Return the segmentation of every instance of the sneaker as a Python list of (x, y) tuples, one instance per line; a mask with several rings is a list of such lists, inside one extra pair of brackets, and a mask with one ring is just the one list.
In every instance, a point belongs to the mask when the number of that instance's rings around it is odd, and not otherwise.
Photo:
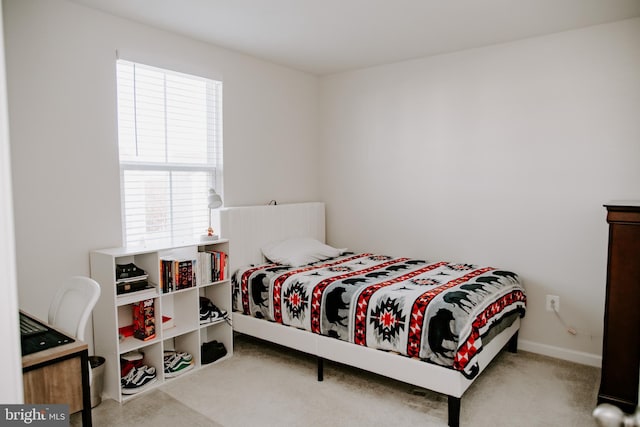
[(123, 387), (129, 382), (133, 379), (136, 374), (137, 369), (136, 367), (132, 367), (132, 368), (128, 370), (128, 373), (121, 377), (121, 387)]
[(194, 362), (193, 357), (191, 354), (184, 352), (165, 352), (164, 361), (164, 373), (167, 378), (175, 377), (181, 374), (190, 370), (194, 367)]
[(205, 297), (200, 297), (200, 324), (213, 322), (227, 318), (227, 312), (220, 309), (211, 302), (212, 301)]
[(193, 358), (192, 355), (186, 352), (180, 352), (173, 350), (165, 350), (164, 353), (164, 359), (165, 365), (169, 360), (178, 359), (184, 359), (190, 362)]
[(223, 343), (213, 340), (215, 341), (203, 343), (201, 347), (201, 361), (202, 365), (211, 363), (223, 357), (228, 353)]
[(131, 351), (120, 356), (121, 378), (126, 377), (133, 368), (137, 368), (143, 366), (143, 360), (144, 354), (139, 351)]
[(126, 378), (122, 379), (127, 381), (122, 385), (122, 394), (134, 394), (144, 390), (157, 381), (156, 371), (154, 367), (149, 367), (145, 365), (138, 368), (134, 368)]

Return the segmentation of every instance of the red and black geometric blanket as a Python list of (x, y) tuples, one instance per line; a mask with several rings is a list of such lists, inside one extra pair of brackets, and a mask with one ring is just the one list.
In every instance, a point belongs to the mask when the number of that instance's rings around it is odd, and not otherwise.
[(232, 277), (234, 310), (245, 314), (373, 348), (390, 351), (458, 370), (469, 378), (475, 377), (479, 370), (476, 356), (482, 349), (482, 341), (491, 327), (508, 315), (518, 311), (524, 317), (526, 301), (524, 289), (515, 273), (490, 267), (444, 262), (430, 262), (421, 260), (363, 253), (347, 255), (302, 267), (293, 267), (276, 264), (244, 267), (235, 272)]

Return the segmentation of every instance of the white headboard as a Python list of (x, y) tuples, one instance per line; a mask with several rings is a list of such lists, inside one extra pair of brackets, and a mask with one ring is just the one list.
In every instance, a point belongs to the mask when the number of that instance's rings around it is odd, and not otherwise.
[(245, 207), (230, 207), (219, 210), (220, 226), (220, 237), (230, 239), (230, 273), (243, 265), (263, 263), (264, 259), (260, 249), (267, 243), (278, 240), (295, 237), (312, 237), (324, 243), (325, 239), (325, 205), (321, 202), (291, 204), (251, 206)]

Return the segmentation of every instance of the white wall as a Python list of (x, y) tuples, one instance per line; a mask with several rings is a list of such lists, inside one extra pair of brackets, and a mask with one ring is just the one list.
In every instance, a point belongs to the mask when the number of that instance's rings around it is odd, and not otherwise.
[[(256, 59), (111, 16), (62, 0), (4, 0), (4, 7), (19, 300), (22, 307), (43, 317), (57, 284), (71, 274), (89, 274), (88, 250), (121, 244), (115, 96), (115, 50), (130, 59), (224, 80), (224, 121), (225, 203), (231, 205), (318, 200), (327, 201), (328, 241), (340, 246), (425, 257), (486, 263), (515, 270), (523, 276), (529, 294), (529, 311), (522, 330), (523, 347), (592, 363), (600, 353), (604, 291), (607, 228), (602, 204), (610, 199), (639, 198), (640, 159), (640, 23), (638, 19), (522, 41), (333, 75), (320, 79)], [(562, 317), (580, 331), (576, 337), (566, 334), (557, 320), (544, 311), (544, 295), (560, 295)]]
[(5, 57), (2, 16), (2, 1), (0, 0), (0, 295), (0, 337), (5, 348), (0, 354), (0, 375), (4, 383), (0, 390), (0, 401), (4, 404), (11, 404), (24, 403), (23, 393), (22, 372), (18, 319), (18, 305), (16, 272), (14, 231), (10, 160), (5, 65)]
[[(640, 198), (640, 18), (595, 27), (455, 53), (332, 75), (322, 79), (323, 199), (327, 202), (328, 241), (338, 246), (439, 259), (484, 263), (514, 270), (522, 276), (528, 293), (528, 310), (521, 333), (523, 348), (598, 365), (601, 349), (607, 237), (604, 202), (613, 199)], [(578, 336), (568, 335), (558, 320), (544, 308), (546, 293), (561, 297), (561, 316), (578, 330)]]
[[(265, 204), (271, 199), (286, 202), (315, 200), (319, 198), (318, 155), (318, 79), (313, 76), (115, 17), (63, 0), (4, 0), (4, 13), (9, 101), (19, 296), (20, 306), (43, 318), (56, 288), (63, 279), (73, 274), (89, 274), (89, 250), (121, 245), (120, 195), (117, 144), (115, 67), (116, 48), (122, 57), (155, 65), (223, 80), (225, 199), (226, 205)], [(293, 153), (294, 163), (285, 152)]]

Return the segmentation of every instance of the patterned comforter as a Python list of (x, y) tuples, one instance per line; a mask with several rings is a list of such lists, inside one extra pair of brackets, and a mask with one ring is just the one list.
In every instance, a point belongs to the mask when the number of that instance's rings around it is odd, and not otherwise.
[(381, 350), (391, 351), (461, 371), (468, 378), (474, 378), (479, 371), (477, 356), (490, 329), (511, 314), (517, 313), (524, 317), (526, 297), (518, 277), (515, 273), (490, 267), (444, 262), (435, 262), (364, 253), (347, 255), (302, 267), (293, 267), (275, 264), (244, 267), (235, 272), (232, 277), (234, 310), (245, 314)]

